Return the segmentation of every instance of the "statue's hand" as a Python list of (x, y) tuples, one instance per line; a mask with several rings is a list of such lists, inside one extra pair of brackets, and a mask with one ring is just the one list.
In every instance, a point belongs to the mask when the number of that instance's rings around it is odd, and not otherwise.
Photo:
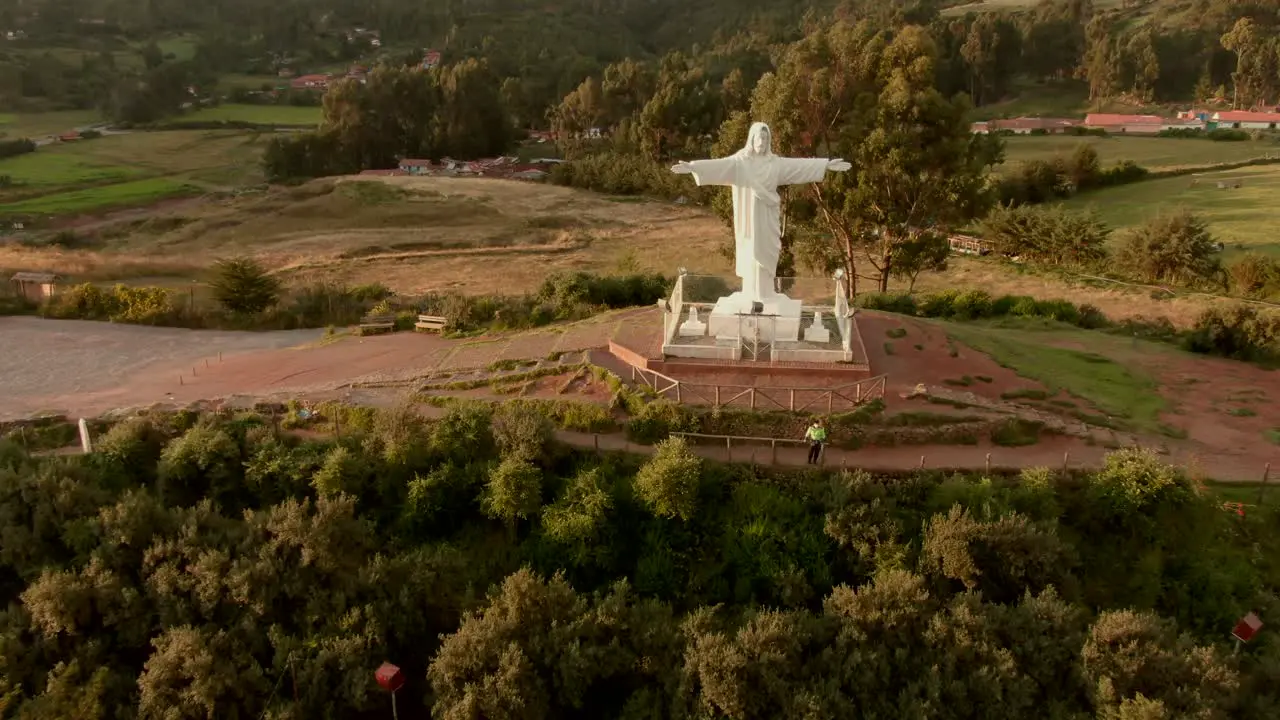
[(681, 161), (674, 165), (671, 169), (674, 173), (681, 174), (691, 174), (693, 171), (693, 167), (689, 162)]
[(828, 160), (827, 170), (837, 172), (843, 172), (852, 168), (851, 163), (839, 158)]

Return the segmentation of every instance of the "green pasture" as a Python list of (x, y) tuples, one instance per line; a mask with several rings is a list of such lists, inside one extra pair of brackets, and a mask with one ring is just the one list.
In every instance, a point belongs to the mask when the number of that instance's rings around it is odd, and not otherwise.
[(141, 204), (199, 190), (213, 191), (262, 183), (261, 154), (272, 133), (221, 130), (197, 131), (136, 132), (88, 140), (42, 146), (33, 153), (0, 160), (0, 174), (12, 178), (13, 189), (0, 192), (0, 215), (35, 214), (50, 215), (80, 213)]
[(5, 203), (0, 215), (61, 215), (95, 211), (119, 207), (145, 204), (172, 197), (199, 192), (194, 186), (168, 178), (150, 178), (83, 189), (53, 193), (17, 202)]
[(321, 107), (306, 107), (283, 105), (255, 105), (225, 104), (214, 107), (204, 108), (177, 118), (183, 121), (236, 121), (270, 125), (289, 125), (300, 126), (317, 125), (321, 122), (323, 111)]
[[(1063, 202), (1065, 207), (1075, 210), (1091, 210), (1116, 230), (1134, 226), (1162, 212), (1184, 208), (1202, 217), (1218, 240), (1226, 244), (1230, 250), (1256, 250), (1280, 254), (1280, 238), (1276, 233), (1276, 223), (1280, 216), (1276, 199), (1280, 189), (1280, 165), (1265, 165), (1146, 181), (1082, 194)], [(1225, 189), (1218, 188), (1219, 181), (1227, 185)], [(1241, 187), (1230, 187), (1238, 182)]]
[(246, 170), (245, 182), (256, 182), (257, 165), (269, 133), (229, 131), (187, 131), (135, 132), (67, 143), (56, 143), (40, 147), (33, 153), (0, 160), (0, 173), (11, 177), (15, 185), (48, 187), (129, 179), (145, 176), (198, 174), (230, 167)]
[(94, 124), (102, 121), (101, 115), (95, 111), (60, 111), (54, 112), (21, 114), (17, 113), (0, 113), (0, 137), (13, 138), (30, 138), (35, 139), (70, 131), (82, 126)]
[[(940, 323), (949, 337), (991, 357), (997, 362), (1024, 377), (1039, 383), (1052, 392), (1063, 391), (1086, 401), (1118, 422), (1138, 430), (1155, 431), (1159, 429), (1158, 414), (1166, 407), (1153, 378), (1108, 356), (1076, 349), (1075, 346), (1116, 350), (1115, 344), (1129, 342), (1055, 323), (1004, 320), (978, 323)], [(1166, 348), (1155, 348), (1151, 343), (1141, 343), (1143, 352), (1167, 352)]]
[(1020, 162), (1035, 160), (1049, 160), (1057, 156), (1069, 156), (1081, 143), (1093, 147), (1104, 167), (1127, 159), (1151, 170), (1167, 170), (1186, 167), (1240, 162), (1268, 156), (1280, 157), (1280, 144), (1270, 140), (1229, 142), (1213, 141), (1204, 139), (1121, 136), (1091, 136), (1050, 135), (1005, 137), (1006, 162), (1003, 168), (1006, 172), (1016, 168)]
[(0, 175), (7, 175), (17, 184), (40, 187), (97, 183), (126, 180), (144, 174), (139, 168), (121, 166), (100, 160), (88, 153), (78, 152), (80, 148), (70, 143), (65, 145), (45, 146), (32, 153), (0, 160)]

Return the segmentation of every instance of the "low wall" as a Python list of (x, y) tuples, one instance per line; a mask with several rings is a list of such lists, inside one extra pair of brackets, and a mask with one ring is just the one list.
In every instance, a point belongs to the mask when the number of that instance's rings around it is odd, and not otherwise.
[(657, 369), (650, 367), (650, 360), (639, 353), (615, 342), (610, 339), (609, 346), (609, 352), (623, 362), (631, 366), (647, 369)]

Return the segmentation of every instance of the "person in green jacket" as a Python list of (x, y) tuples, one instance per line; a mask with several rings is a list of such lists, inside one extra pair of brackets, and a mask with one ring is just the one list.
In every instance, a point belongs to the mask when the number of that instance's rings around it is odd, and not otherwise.
[(805, 438), (811, 445), (808, 456), (808, 464), (818, 464), (827, 435), (827, 432), (820, 418), (815, 420), (806, 432)]

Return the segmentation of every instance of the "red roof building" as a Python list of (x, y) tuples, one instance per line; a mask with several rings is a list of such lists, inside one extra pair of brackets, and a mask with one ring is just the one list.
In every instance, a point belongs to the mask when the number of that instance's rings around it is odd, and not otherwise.
[(1215, 113), (1211, 119), (1221, 125), (1227, 125), (1237, 129), (1275, 129), (1280, 121), (1280, 113), (1272, 112), (1229, 111)]
[(291, 87), (295, 89), (326, 89), (331, 79), (328, 75), (320, 74), (311, 74), (297, 77), (291, 81)]

